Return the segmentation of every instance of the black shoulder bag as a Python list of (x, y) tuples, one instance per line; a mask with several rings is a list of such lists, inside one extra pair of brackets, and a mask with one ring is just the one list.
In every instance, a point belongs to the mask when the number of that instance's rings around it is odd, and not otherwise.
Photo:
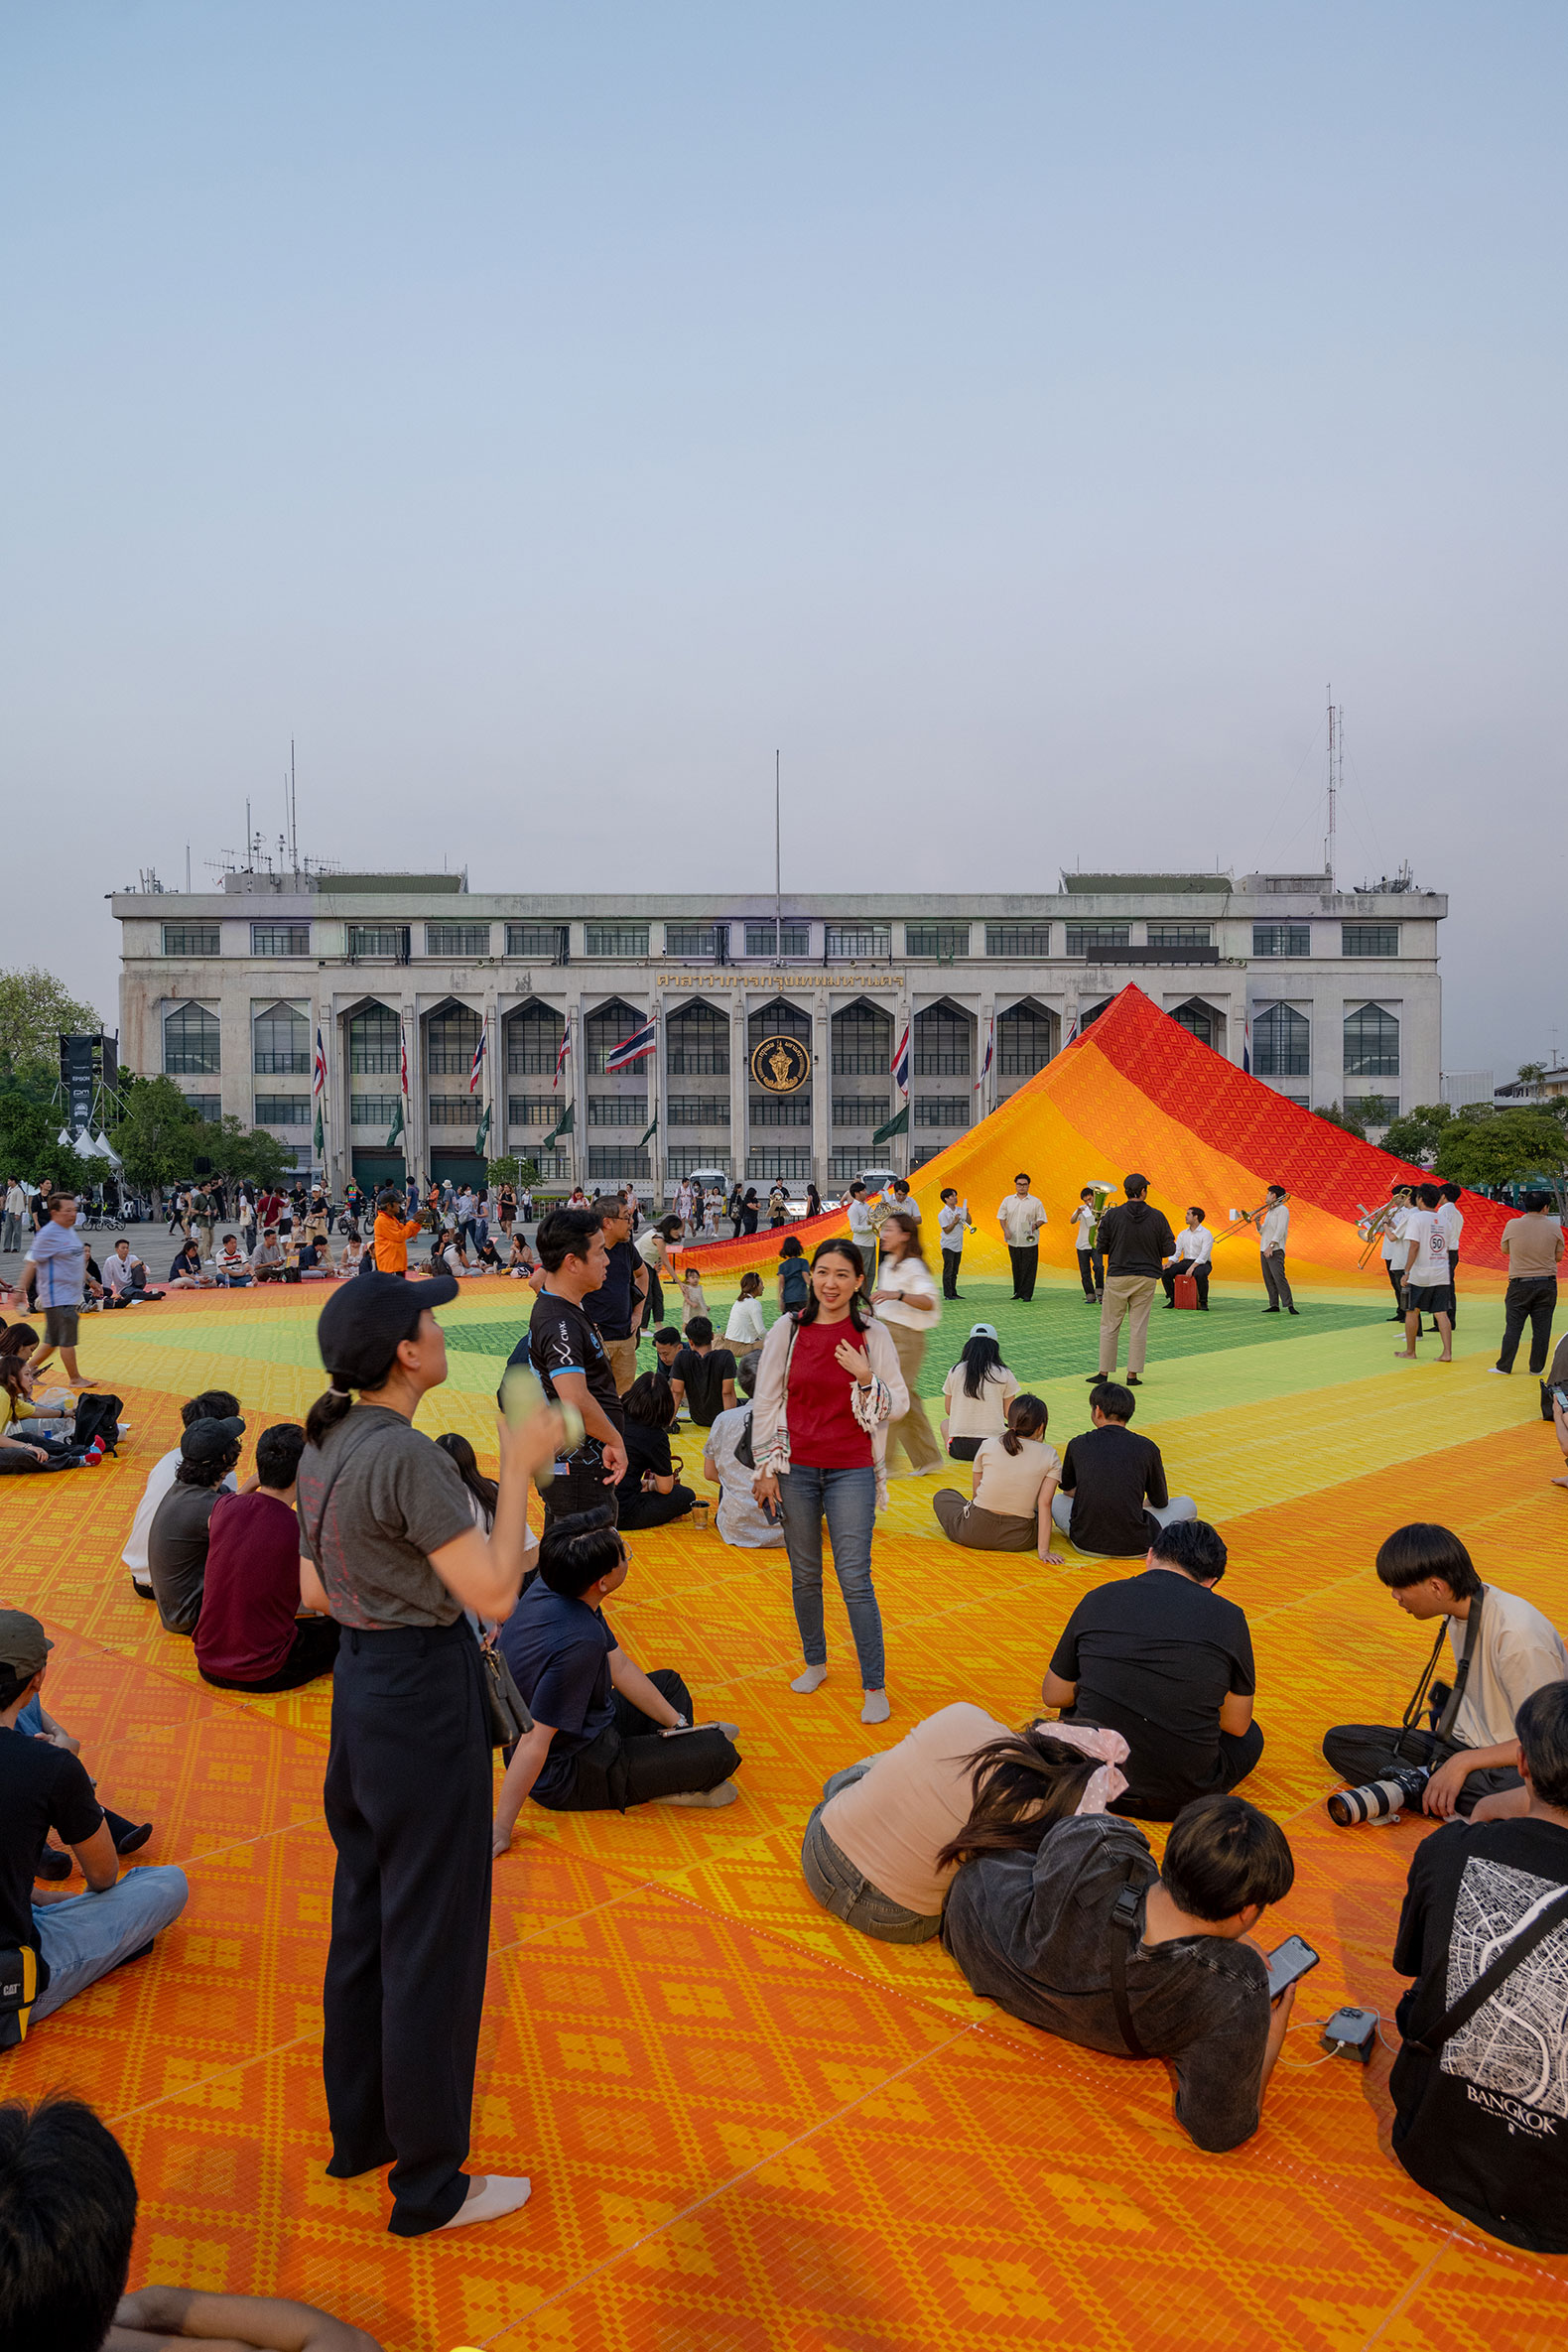
[(1513, 1938), (1425, 2035), (1407, 2038), (1405, 2047), (1436, 2058), (1447, 2040), (1473, 2018), (1491, 1996), (1554, 1928), (1568, 1918), (1568, 1889), (1546, 1902), (1535, 1918)]
[[(1440, 1627), (1434, 1648), (1402, 1719), (1400, 1735), (1395, 1742), (1395, 1752), (1403, 1762), (1418, 1765), (1428, 1765), (1432, 1760), (1425, 1746), (1427, 1735), (1418, 1721), (1447, 1639), (1447, 1620)], [(1486, 1591), (1484, 1586), (1472, 1601), (1467, 1620), (1465, 1639), (1456, 1677), (1431, 1733), (1439, 1743), (1449, 1742), (1477, 1650)]]

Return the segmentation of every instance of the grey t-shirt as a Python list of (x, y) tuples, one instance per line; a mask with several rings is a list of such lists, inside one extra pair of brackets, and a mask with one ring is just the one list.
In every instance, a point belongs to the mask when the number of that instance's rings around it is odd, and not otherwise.
[[(1134, 1858), (1143, 1858), (1147, 1880), (1154, 1878), (1147, 1840), (1137, 1827), (1112, 1815), (1072, 1817), (1047, 1832), (1038, 1851), (985, 1856), (961, 1867), (948, 1894), (941, 1938), (976, 1992), (996, 2001), (1007, 2013), (1075, 2043), (1112, 2054), (1128, 2054), (1115, 2019), (1110, 1972), (1113, 1906)], [(1217, 1936), (1195, 1936), (1153, 1946), (1130, 1941), (1126, 1977), (1128, 2003), (1137, 2035), (1149, 2055), (1169, 2058), (1177, 2076), (1176, 2116), (1200, 2149), (1218, 2153), (1238, 2147), (1258, 2128), (1259, 2082), (1270, 2018), (1266, 1966), (1256, 1949)]]
[(148, 1569), (163, 1628), (174, 1633), (193, 1634), (198, 1619), (203, 1595), (210, 1518), (219, 1489), (185, 1486), (176, 1481), (158, 1505), (148, 1533)]
[(473, 1528), (468, 1493), (451, 1456), (390, 1408), (356, 1404), (327, 1435), (320, 1449), (307, 1445), (300, 1463), (296, 1498), (304, 1550), (317, 1566), (334, 1621), (351, 1629), (451, 1625), (463, 1611), (430, 1564), (429, 1554)]

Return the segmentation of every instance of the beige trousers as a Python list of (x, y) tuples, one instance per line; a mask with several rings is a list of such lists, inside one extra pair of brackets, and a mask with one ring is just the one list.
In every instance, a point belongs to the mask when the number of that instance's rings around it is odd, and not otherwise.
[(894, 1444), (902, 1445), (912, 1469), (921, 1474), (941, 1467), (943, 1459), (917, 1387), (926, 1348), (926, 1334), (900, 1323), (886, 1323), (883, 1327), (892, 1339), (910, 1399), (909, 1412), (887, 1425), (887, 1452), (890, 1459)]
[(1125, 1317), (1129, 1324), (1126, 1371), (1130, 1375), (1141, 1375), (1144, 1366), (1149, 1315), (1157, 1277), (1107, 1274), (1102, 1313), (1099, 1366), (1101, 1378), (1109, 1378), (1115, 1371), (1119, 1330)]
[(624, 1395), (637, 1377), (637, 1342), (635, 1336), (621, 1339), (608, 1339), (601, 1342), (614, 1378), (617, 1395)]

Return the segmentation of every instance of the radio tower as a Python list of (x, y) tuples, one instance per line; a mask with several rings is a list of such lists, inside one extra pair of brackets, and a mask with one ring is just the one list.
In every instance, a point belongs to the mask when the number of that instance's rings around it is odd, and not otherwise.
[[(1330, 889), (1335, 887), (1337, 816), (1337, 798), (1342, 776), (1343, 750), (1343, 713), (1330, 699), (1328, 710), (1328, 825), (1326, 847), (1326, 871)], [(1332, 699), (1332, 686), (1327, 691)]]

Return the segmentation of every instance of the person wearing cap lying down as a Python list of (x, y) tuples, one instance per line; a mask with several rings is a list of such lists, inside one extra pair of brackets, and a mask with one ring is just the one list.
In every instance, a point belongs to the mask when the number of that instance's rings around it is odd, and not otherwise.
[(961, 1862), (985, 1853), (1037, 1848), (1052, 1824), (1072, 1815), (1103, 1812), (1126, 1784), (1119, 1768), (1129, 1750), (1122, 1735), (1088, 1725), (1031, 1724), (1015, 1732), (971, 1702), (956, 1702), (921, 1722), (892, 1749), (832, 1774), (808, 1823), (802, 1846), (802, 1871), (816, 1899), (842, 1921), (877, 1939), (894, 1943), (920, 1943), (938, 1934), (946, 1893)]

